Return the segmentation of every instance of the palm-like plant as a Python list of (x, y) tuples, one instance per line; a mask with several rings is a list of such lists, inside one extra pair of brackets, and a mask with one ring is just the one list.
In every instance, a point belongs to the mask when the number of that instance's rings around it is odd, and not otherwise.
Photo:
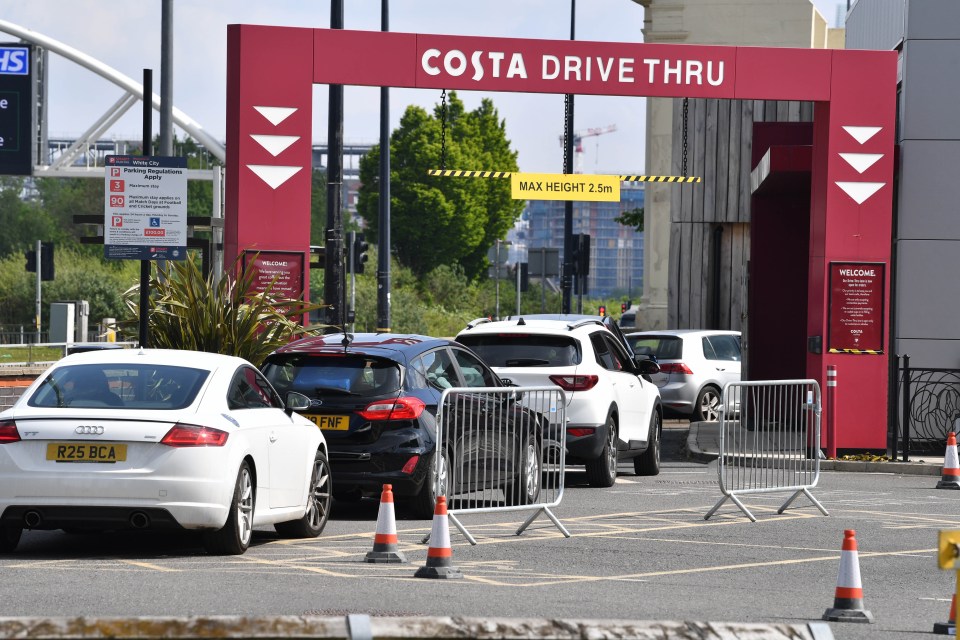
[[(214, 282), (212, 274), (204, 279), (195, 261), (167, 261), (165, 267), (158, 265), (157, 275), (151, 278), (148, 323), (148, 345), (157, 348), (184, 349), (227, 354), (242, 357), (259, 366), (273, 350), (300, 336), (319, 332), (322, 327), (306, 328), (297, 321), (303, 315), (326, 306), (277, 296), (273, 292), (274, 281), (262, 292), (255, 287), (256, 270), (226, 270), (218, 282)], [(119, 326), (124, 333), (136, 335), (140, 319), (139, 292), (141, 286), (137, 284), (126, 291), (123, 297), (128, 313)]]

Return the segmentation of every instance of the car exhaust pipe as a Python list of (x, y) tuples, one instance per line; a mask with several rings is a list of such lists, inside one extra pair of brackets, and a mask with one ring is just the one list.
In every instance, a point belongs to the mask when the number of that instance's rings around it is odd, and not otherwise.
[(148, 527), (150, 523), (150, 519), (146, 513), (139, 511), (132, 513), (129, 520), (132, 527), (136, 529), (143, 529)]
[(42, 517), (39, 512), (35, 511), (29, 511), (24, 514), (24, 524), (26, 528), (31, 529), (35, 529), (40, 525), (42, 521)]

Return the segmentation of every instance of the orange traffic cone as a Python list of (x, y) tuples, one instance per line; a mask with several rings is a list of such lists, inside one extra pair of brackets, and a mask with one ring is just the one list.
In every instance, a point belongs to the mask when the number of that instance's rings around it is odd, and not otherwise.
[(956, 631), (956, 594), (954, 594), (951, 603), (948, 622), (944, 623), (934, 623), (933, 632), (937, 634), (951, 635), (955, 635)]
[(430, 538), (430, 546), (428, 550), (426, 564), (416, 571), (415, 577), (444, 579), (455, 578), (462, 578), (464, 574), (457, 568), (452, 566), (452, 551), (449, 534), (446, 500), (446, 496), (437, 496)]
[(954, 432), (948, 432), (947, 442), (944, 465), (942, 471), (942, 479), (938, 483), (936, 488), (941, 489), (960, 489), (960, 462), (958, 462), (958, 458), (956, 438)]
[(871, 613), (863, 608), (862, 589), (859, 567), (857, 545), (854, 530), (845, 530), (840, 563), (833, 607), (827, 609), (821, 618), (828, 621), (874, 623), (873, 617)]
[(398, 540), (396, 528), (392, 485), (386, 483), (383, 487), (379, 509), (373, 549), (365, 555), (365, 562), (376, 563), (406, 563), (406, 558), (398, 549)]

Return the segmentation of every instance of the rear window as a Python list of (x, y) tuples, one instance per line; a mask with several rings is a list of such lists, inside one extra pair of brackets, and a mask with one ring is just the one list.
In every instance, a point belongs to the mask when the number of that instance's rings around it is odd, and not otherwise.
[(627, 339), (636, 355), (653, 355), (659, 360), (674, 360), (683, 358), (682, 347), (682, 339), (674, 336), (627, 336)]
[(548, 367), (571, 366), (580, 364), (581, 356), (576, 340), (570, 337), (559, 336), (511, 333), (503, 334), (461, 335), (456, 340), (469, 347), (483, 359), (491, 367), (534, 367), (539, 366)]
[(112, 364), (86, 364), (59, 367), (49, 372), (28, 402), (28, 406), (36, 407), (113, 408), (124, 409), (179, 410), (191, 405), (210, 373), (206, 370), (178, 366), (158, 365)]
[(263, 373), (281, 395), (289, 391), (296, 391), (312, 397), (324, 393), (340, 393), (346, 395), (381, 395), (395, 393), (400, 389), (400, 372), (398, 364), (390, 360), (349, 353), (344, 355), (328, 356), (296, 355), (270, 359), (262, 368)]

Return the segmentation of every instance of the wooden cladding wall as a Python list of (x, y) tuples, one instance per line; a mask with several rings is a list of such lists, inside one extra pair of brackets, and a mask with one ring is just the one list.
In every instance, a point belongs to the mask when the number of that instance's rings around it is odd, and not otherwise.
[(813, 121), (812, 102), (688, 99), (684, 118), (684, 99), (673, 99), (673, 122), (672, 171), (674, 175), (702, 176), (701, 183), (656, 186), (671, 189), (670, 266), (668, 285), (668, 327), (673, 328), (745, 330), (747, 318), (747, 283), (749, 259), (750, 175), (752, 168), (752, 127), (754, 122), (788, 122)]

